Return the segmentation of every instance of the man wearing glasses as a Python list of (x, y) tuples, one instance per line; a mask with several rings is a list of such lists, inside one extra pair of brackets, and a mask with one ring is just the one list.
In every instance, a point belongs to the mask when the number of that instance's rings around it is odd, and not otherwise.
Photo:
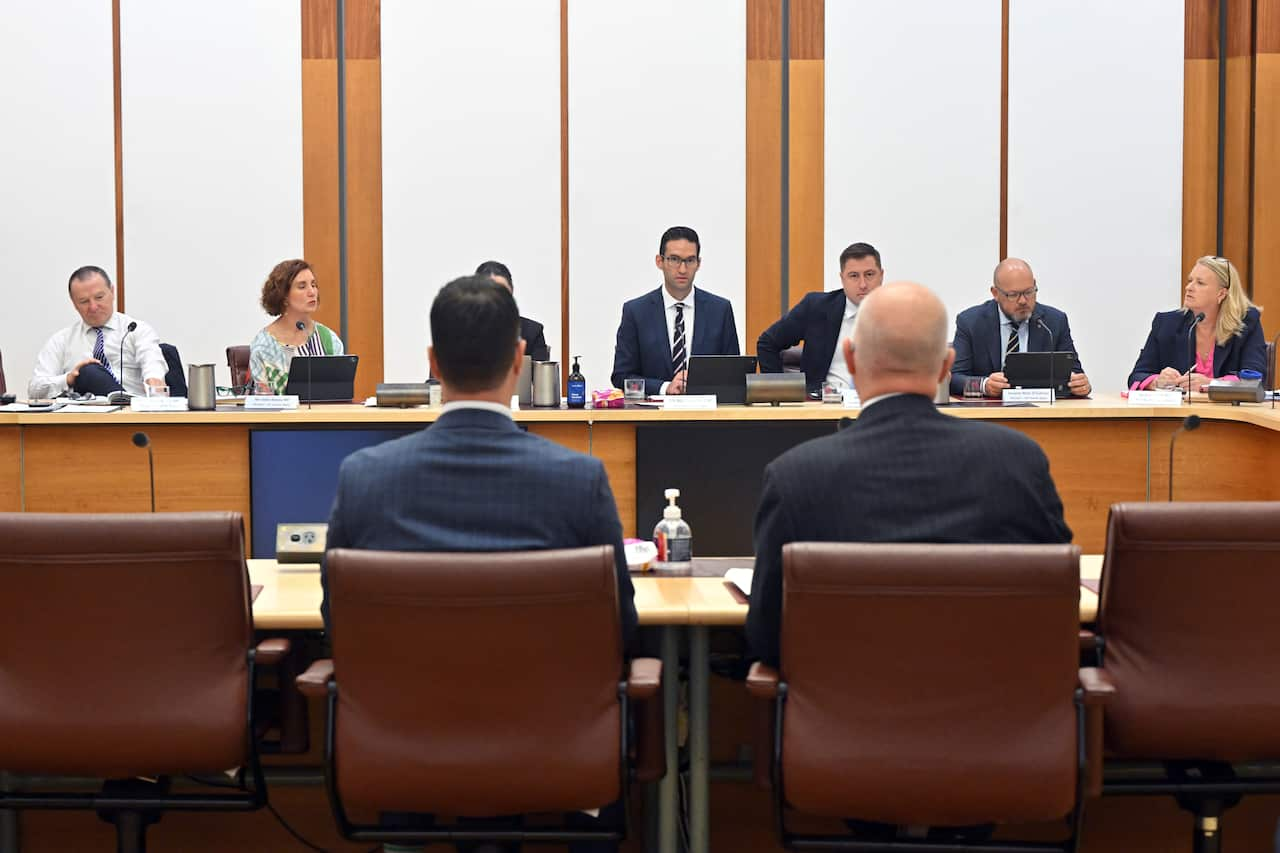
[[(1058, 309), (1037, 302), (1037, 283), (1027, 261), (1016, 258), (1007, 258), (998, 264), (993, 274), (992, 299), (963, 311), (957, 317), (953, 344), (956, 354), (951, 379), (951, 393), (957, 397), (963, 394), (972, 379), (985, 397), (998, 397), (1010, 385), (1003, 371), (1005, 356), (1012, 352), (1076, 352), (1066, 314)], [(1092, 388), (1076, 354), (1067, 387), (1072, 396), (1087, 396)]]
[(692, 355), (740, 355), (740, 350), (732, 306), (727, 299), (692, 286), (700, 264), (700, 240), (692, 228), (675, 226), (663, 232), (655, 265), (663, 273), (664, 286), (624, 303), (617, 334), (611, 382), (621, 389), (627, 378), (643, 377), (646, 395), (685, 393), (688, 358)]

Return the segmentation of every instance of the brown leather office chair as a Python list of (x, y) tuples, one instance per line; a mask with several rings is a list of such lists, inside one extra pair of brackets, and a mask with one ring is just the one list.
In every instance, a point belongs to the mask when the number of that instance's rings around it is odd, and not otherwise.
[(781, 357), (784, 373), (798, 373), (803, 372), (802, 362), (803, 350), (803, 343), (795, 346), (784, 349), (781, 354)]
[(1248, 793), (1280, 793), (1280, 681), (1277, 677), (1280, 627), (1275, 611), (1280, 595), (1280, 502), (1120, 503), (1111, 507), (1098, 618), (1103, 667), (1118, 691), (1106, 714), (1108, 768), (1104, 794), (1171, 795), (1195, 816), (1195, 851), (1218, 850), (1222, 812)]
[[(1058, 843), (974, 842), (964, 850), (1076, 850), (1084, 797), (1099, 781), (1098, 755), (1101, 705), (1108, 691), (1098, 671), (1078, 669), (1079, 547), (1068, 545), (974, 545), (791, 543), (783, 548), (783, 611), (779, 670), (755, 663), (747, 680), (751, 694), (773, 700), (775, 711), (772, 771), (778, 831), (788, 849), (884, 850), (886, 842), (845, 835), (802, 835), (787, 828), (787, 811), (904, 826), (960, 827), (994, 823), (1066, 820), (1070, 837)], [(893, 850), (929, 850), (943, 842), (897, 838)], [(962, 849), (966, 842), (948, 840), (946, 850)]]
[(626, 800), (631, 740), (626, 723), (630, 709), (637, 710), (636, 779), (651, 780), (663, 776), (660, 660), (634, 659), (626, 670), (621, 643), (614, 558), (610, 545), (582, 549), (502, 553), (396, 553), (337, 549), (327, 552), (327, 567), (333, 660), (316, 662), (298, 681), (306, 694), (329, 697), (325, 778), (340, 833), (358, 841), (518, 840), (552, 842), (620, 839), (626, 835), (625, 815), (616, 826), (580, 830), (567, 825), (498, 830), (466, 825), (390, 830), (373, 821), (378, 812), (403, 812), (470, 817), (577, 811)]
[(251, 384), (252, 380), (250, 374), (250, 345), (234, 345), (226, 348), (226, 356), (231, 378), (231, 385), (236, 388)]
[[(17, 783), (0, 792), (0, 809), (93, 809), (117, 827), (119, 851), (144, 851), (146, 829), (165, 810), (252, 810), (265, 805), (267, 794), (253, 737), (252, 687), (256, 665), (274, 661), (287, 651), (286, 642), (274, 639), (255, 648), (240, 514), (207, 512), (136, 515), (1, 513), (0, 522), (0, 597), (6, 604), (0, 630), (0, 765)], [(171, 776), (211, 776), (231, 791), (172, 793)], [(21, 778), (26, 776), (105, 780), (100, 789), (80, 792)], [(231, 768), (241, 768), (233, 782), (224, 773)]]

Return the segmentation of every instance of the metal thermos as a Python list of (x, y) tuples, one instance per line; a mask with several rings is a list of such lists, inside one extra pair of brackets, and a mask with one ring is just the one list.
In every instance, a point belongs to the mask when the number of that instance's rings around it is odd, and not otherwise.
[(558, 407), (560, 403), (560, 379), (558, 362), (553, 361), (533, 362), (533, 405), (539, 407)]
[(215, 368), (213, 364), (189, 364), (188, 369), (188, 409), (193, 410), (214, 410), (216, 401), (215, 382)]
[(527, 406), (532, 404), (532, 360), (530, 356), (526, 355), (522, 357), (522, 365), (518, 375), (517, 388), (518, 403), (522, 406)]

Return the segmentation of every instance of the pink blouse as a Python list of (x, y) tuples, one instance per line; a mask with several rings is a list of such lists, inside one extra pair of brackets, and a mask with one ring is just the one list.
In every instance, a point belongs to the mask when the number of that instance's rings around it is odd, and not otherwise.
[[(1207, 361), (1197, 352), (1196, 363), (1192, 371), (1207, 377), (1213, 378), (1212, 354)], [(1135, 381), (1129, 390), (1145, 390), (1155, 383), (1160, 374), (1153, 374), (1139, 383)], [(1231, 381), (1237, 381), (1238, 376), (1231, 374), (1219, 378)]]

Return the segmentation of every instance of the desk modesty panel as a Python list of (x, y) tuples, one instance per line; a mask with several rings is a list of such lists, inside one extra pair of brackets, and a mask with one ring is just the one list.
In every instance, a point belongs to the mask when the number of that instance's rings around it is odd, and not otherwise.
[[(321, 405), (289, 412), (227, 411), (147, 414), (126, 411), (104, 414), (0, 414), (0, 500), (28, 511), (146, 511), (149, 507), (146, 454), (129, 441), (134, 430), (147, 431), (155, 451), (157, 509), (164, 511), (207, 509), (235, 510), (252, 519), (250, 433), (262, 430), (403, 430), (429, 425), (440, 413), (430, 409), (378, 409), (347, 405)], [(1126, 405), (1117, 395), (1101, 395), (1096, 399), (1022, 408), (949, 406), (941, 410), (951, 416), (986, 419), (1026, 433), (1045, 449), (1077, 543), (1087, 552), (1103, 551), (1108, 507), (1118, 501), (1164, 500), (1168, 493), (1168, 440), (1183, 418), (1192, 412), (1204, 418), (1200, 430), (1182, 436), (1177, 443), (1175, 498), (1186, 500), (1247, 500), (1280, 498), (1280, 413), (1267, 406), (1201, 403), (1169, 409)], [(762, 467), (780, 448), (770, 432), (824, 433), (858, 412), (827, 404), (808, 403), (771, 407), (726, 406), (707, 412), (670, 412), (659, 410), (536, 410), (515, 412), (517, 422), (555, 442), (601, 458), (608, 472), (626, 535), (647, 535), (658, 517), (641, 503), (662, 503), (658, 483), (640, 495), (636, 447), (690, 430), (743, 434), (733, 444), (755, 450), (755, 455), (732, 455), (727, 441), (722, 457), (678, 456), (678, 444), (665, 452), (685, 465), (690, 482), (713, 480), (738, 471), (731, 494), (711, 493), (682, 503), (694, 530), (697, 553), (745, 553), (749, 548), (716, 548), (718, 504), (733, 503), (739, 539), (751, 523)]]

